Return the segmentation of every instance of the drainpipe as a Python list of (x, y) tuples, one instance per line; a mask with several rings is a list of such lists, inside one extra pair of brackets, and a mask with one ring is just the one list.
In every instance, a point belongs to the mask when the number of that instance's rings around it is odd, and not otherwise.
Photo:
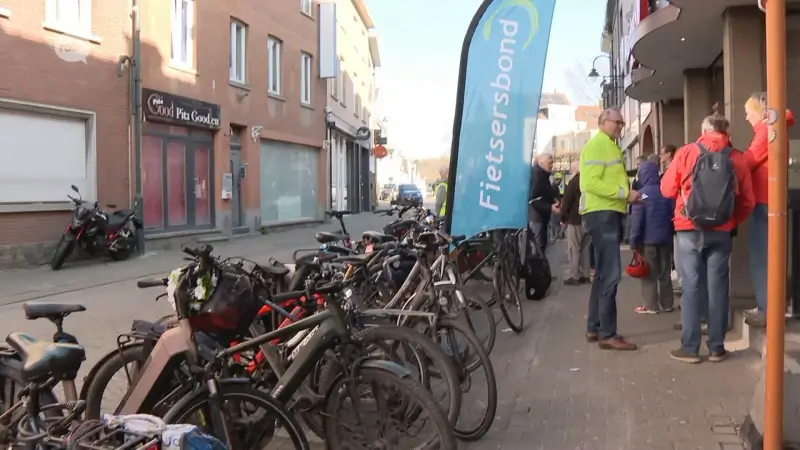
[[(133, 51), (133, 55), (131, 63), (131, 92), (133, 127), (133, 137), (135, 157), (135, 180), (136, 192), (134, 200), (136, 215), (140, 223), (143, 223), (143, 202), (141, 173), (142, 165), (142, 109), (141, 86), (141, 45), (140, 22), (140, 0), (132, 0)], [(136, 234), (137, 238), (137, 250), (140, 255), (145, 253), (145, 242), (143, 229), (139, 229)]]

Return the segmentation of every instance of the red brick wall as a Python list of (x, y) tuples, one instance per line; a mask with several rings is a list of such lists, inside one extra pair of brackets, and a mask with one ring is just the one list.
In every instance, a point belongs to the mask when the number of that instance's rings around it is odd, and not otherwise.
[[(85, 64), (81, 62), (68, 62), (59, 58), (54, 49), (54, 42), (61, 34), (42, 28), (45, 17), (45, 1), (17, 0), (2, 0), (0, 4), (11, 12), (11, 18), (0, 18), (0, 98), (94, 111), (96, 115), (97, 134), (96, 138), (98, 195), (101, 202), (127, 205), (129, 201), (128, 93), (129, 89), (127, 73), (120, 77), (116, 74), (118, 56), (127, 54), (130, 31), (130, 0), (105, 0), (92, 2), (92, 34), (100, 41), (88, 44), (90, 52)], [(68, 215), (62, 212), (41, 212), (37, 213), (0, 213), (0, 245), (14, 245), (57, 240), (66, 223)], [(64, 186), (64, 194), (69, 193), (69, 186)]]

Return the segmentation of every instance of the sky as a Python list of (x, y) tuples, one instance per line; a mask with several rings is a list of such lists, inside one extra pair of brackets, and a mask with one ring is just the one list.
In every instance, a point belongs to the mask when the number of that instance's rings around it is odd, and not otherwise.
[[(455, 106), (460, 54), (465, 32), (482, 0), (366, 0), (375, 23), (382, 63), (378, 77), (380, 114), (387, 119), (389, 146), (400, 151), (405, 157), (415, 159), (438, 157), (449, 153)], [(601, 36), (606, 0), (557, 0), (550, 38), (543, 90), (563, 92), (572, 98), (581, 96), (580, 91), (585, 91), (590, 81), (584, 76), (570, 74), (588, 73), (595, 58), (601, 54)], [(598, 72), (608, 74), (608, 58), (597, 59)], [(599, 93), (597, 86), (592, 85), (587, 89)]]

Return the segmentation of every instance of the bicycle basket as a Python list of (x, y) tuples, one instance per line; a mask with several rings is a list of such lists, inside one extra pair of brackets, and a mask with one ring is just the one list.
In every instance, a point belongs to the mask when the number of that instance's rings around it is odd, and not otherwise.
[(261, 304), (254, 292), (252, 284), (247, 274), (227, 268), (220, 271), (217, 277), (216, 285), (207, 300), (202, 303), (194, 316), (190, 318), (190, 323), (195, 330), (211, 333), (230, 332), (246, 332), (258, 313)]

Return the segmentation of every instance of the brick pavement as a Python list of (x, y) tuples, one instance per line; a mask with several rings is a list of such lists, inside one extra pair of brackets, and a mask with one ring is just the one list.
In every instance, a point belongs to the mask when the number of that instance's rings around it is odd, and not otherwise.
[(759, 356), (749, 352), (736, 352), (725, 362), (690, 365), (670, 360), (668, 353), (679, 344), (679, 334), (671, 328), (679, 313), (640, 316), (632, 310), (641, 302), (638, 281), (624, 277), (619, 289), (619, 324), (621, 333), (641, 346), (637, 352), (608, 352), (584, 341), (589, 286), (561, 286), (558, 280), (549, 298), (541, 302), (527, 302), (525, 312), (528, 329), (520, 336), (509, 332), (500, 323), (497, 343), (492, 355), (499, 388), (499, 408), (492, 430), (482, 441), (462, 446), (469, 450), (730, 450), (743, 448), (735, 432), (734, 423), (740, 424), (747, 412), (758, 378)]

